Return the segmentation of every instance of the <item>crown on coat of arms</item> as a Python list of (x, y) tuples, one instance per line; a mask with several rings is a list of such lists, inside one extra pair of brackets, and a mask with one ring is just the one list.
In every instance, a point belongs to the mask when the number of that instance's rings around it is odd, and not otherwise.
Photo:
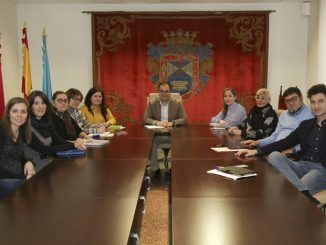
[(193, 32), (186, 31), (185, 33), (182, 29), (178, 29), (176, 32), (172, 31), (171, 32), (165, 31), (160, 32), (162, 33), (166, 40), (166, 43), (171, 44), (188, 44), (192, 46), (196, 37), (198, 33), (198, 32), (193, 31)]

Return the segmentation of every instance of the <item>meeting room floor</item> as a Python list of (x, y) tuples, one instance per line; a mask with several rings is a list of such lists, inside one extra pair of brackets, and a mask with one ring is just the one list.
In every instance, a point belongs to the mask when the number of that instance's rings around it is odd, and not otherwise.
[(165, 171), (162, 163), (160, 163), (161, 173), (161, 179), (152, 179), (151, 185), (151, 189), (147, 193), (145, 215), (144, 213), (141, 226), (140, 237), (140, 244), (151, 245), (165, 245), (169, 244), (169, 211), (171, 207), (169, 207), (169, 191), (167, 188), (168, 183), (165, 175)]

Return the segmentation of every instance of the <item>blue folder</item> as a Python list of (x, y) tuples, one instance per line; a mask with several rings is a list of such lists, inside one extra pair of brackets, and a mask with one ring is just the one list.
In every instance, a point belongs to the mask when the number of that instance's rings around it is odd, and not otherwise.
[(60, 151), (56, 153), (56, 156), (61, 157), (81, 157), (85, 155), (85, 151), (83, 150), (78, 149), (74, 149), (72, 150)]

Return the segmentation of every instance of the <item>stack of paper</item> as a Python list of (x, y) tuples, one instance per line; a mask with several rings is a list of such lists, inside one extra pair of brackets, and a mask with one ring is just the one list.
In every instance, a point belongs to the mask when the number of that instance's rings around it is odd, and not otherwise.
[(237, 180), (237, 179), (250, 177), (257, 176), (257, 173), (253, 170), (246, 168), (248, 167), (243, 167), (247, 165), (237, 165), (233, 166), (228, 166), (224, 167), (220, 166), (216, 166), (214, 169), (207, 171), (207, 173), (214, 174), (222, 176), (233, 179), (233, 180)]
[(111, 141), (107, 140), (85, 140), (85, 145), (88, 147), (97, 147), (102, 146), (109, 143)]
[(164, 127), (163, 126), (151, 125), (144, 125), (146, 128), (151, 129), (164, 129)]
[(238, 151), (242, 149), (231, 149), (227, 147), (216, 147), (214, 148), (215, 147), (211, 148), (213, 150), (217, 152), (225, 152)]

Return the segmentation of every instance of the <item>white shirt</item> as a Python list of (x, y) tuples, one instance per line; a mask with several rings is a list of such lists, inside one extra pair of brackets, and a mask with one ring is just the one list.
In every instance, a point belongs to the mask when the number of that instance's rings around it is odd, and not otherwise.
[(160, 100), (161, 110), (161, 121), (166, 122), (168, 122), (168, 114), (169, 102), (165, 103), (162, 103)]

